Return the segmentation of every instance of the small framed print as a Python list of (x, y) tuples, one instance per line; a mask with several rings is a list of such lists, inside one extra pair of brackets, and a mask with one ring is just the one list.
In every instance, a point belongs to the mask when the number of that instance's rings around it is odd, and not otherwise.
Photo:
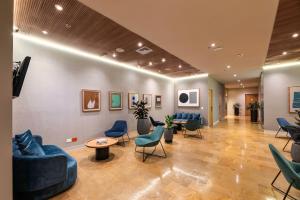
[(139, 94), (137, 93), (128, 93), (128, 109), (130, 109), (130, 110), (134, 109), (135, 105), (139, 100)]
[(155, 98), (155, 107), (157, 108), (161, 108), (162, 104), (162, 96), (160, 95), (156, 95)]
[(122, 110), (123, 108), (122, 97), (122, 95), (123, 97), (122, 92), (118, 92), (110, 91), (109, 94), (109, 109), (112, 110)]
[(143, 101), (146, 102), (145, 108), (146, 107), (147, 108), (151, 108), (152, 106), (152, 94), (143, 94)]
[(85, 112), (99, 112), (101, 108), (100, 106), (101, 104), (101, 95), (100, 91), (96, 90), (91, 90), (83, 89), (82, 92), (82, 111)]

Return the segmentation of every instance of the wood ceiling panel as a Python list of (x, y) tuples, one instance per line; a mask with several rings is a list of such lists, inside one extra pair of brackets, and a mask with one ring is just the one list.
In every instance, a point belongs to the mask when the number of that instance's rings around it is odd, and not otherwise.
[[(267, 56), (266, 63), (273, 63), (290, 60), (298, 60), (300, 57), (300, 36), (297, 38), (292, 38), (293, 33), (297, 33), (300, 35), (300, 0), (280, 0), (276, 17), (273, 31), (269, 47)], [(285, 50), (288, 54), (283, 56), (282, 54)]]
[[(75, 47), (103, 56), (107, 56), (111, 57), (116, 48), (122, 48), (126, 51), (123, 53), (117, 53), (117, 60), (143, 67), (143, 68), (158, 72), (174, 77), (200, 73), (200, 71), (187, 63), (164, 50), (147, 40), (130, 31), (106, 17), (87, 7), (76, 0), (67, 0), (63, 1), (59, 0), (15, 0), (14, 17), (14, 24), (19, 28), (20, 32), (56, 41), (60, 43)], [(142, 55), (136, 52), (138, 42), (142, 42), (146, 46), (154, 50), (146, 55)], [(59, 4), (63, 7), (63, 11), (59, 11), (55, 9), (55, 4)], [(41, 31), (46, 30), (49, 34), (44, 36)], [(162, 63), (161, 58), (166, 58), (166, 62)], [(182, 69), (178, 69), (178, 65), (182, 65)], [(149, 66), (150, 60), (154, 65)], [(71, 25), (71, 28), (67, 28), (66, 25)]]

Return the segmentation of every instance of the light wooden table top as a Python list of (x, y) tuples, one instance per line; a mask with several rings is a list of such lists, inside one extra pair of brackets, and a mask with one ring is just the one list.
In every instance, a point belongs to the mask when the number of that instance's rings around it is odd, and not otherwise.
[(106, 137), (107, 141), (107, 143), (103, 144), (101, 144), (97, 143), (97, 139), (101, 139), (99, 138), (88, 141), (85, 145), (86, 146), (90, 148), (104, 148), (108, 147), (117, 143), (118, 141), (117, 139), (113, 138)]

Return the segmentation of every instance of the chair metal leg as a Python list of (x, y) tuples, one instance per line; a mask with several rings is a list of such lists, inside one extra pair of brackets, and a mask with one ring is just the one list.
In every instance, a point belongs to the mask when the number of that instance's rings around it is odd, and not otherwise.
[(200, 129), (197, 129), (198, 134), (201, 139), (203, 138), (203, 136)]
[(164, 153), (164, 158), (167, 158), (167, 155), (161, 142), (160, 140), (160, 143)]
[(128, 141), (130, 141), (130, 138), (128, 133), (127, 132)]
[(158, 155), (153, 153), (156, 151), (157, 145), (156, 145), (151, 153), (146, 153), (145, 151), (145, 147), (143, 147), (143, 151), (141, 152), (136, 150), (137, 148), (137, 146), (135, 147), (135, 152), (142, 153), (143, 158), (143, 162), (145, 162), (148, 157), (153, 156), (165, 158), (167, 158), (167, 155), (161, 142), (160, 142), (162, 149), (164, 153), (164, 155)]
[(284, 194), (284, 196), (283, 200), (287, 199), (285, 198), (288, 197), (293, 200), (297, 200), (296, 198), (288, 194), (290, 190), (292, 185), (293, 185), (294, 181), (292, 181), (292, 182), (289, 186), (286, 192), (285, 192), (274, 185), (275, 182), (279, 176), (281, 172), (281, 169), (273, 180), (271, 184), (271, 186), (279, 192), (283, 194)]
[(279, 138), (277, 136), (281, 130), (281, 128), (280, 126), (275, 136), (275, 138)]
[(123, 145), (125, 148), (125, 143), (123, 135), (122, 136)]
[(289, 152), (290, 151), (285, 151), (286, 146), (287, 146), (291, 139), (290, 137), (287, 142), (283, 148), (284, 153), (285, 152)]

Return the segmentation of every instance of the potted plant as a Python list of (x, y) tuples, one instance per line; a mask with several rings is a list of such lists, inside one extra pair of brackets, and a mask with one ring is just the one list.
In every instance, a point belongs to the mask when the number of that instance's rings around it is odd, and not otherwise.
[(258, 120), (258, 111), (260, 107), (260, 105), (257, 101), (253, 103), (249, 103), (249, 106), (246, 108), (250, 110), (251, 114), (251, 122), (257, 122)]
[(147, 134), (150, 132), (150, 124), (148, 118), (148, 114), (149, 110), (145, 107), (146, 103), (145, 101), (141, 100), (134, 104), (134, 113), (133, 113), (135, 117), (138, 121), (137, 122), (137, 130), (138, 134), (142, 135)]
[(235, 116), (239, 116), (239, 112), (240, 104), (239, 103), (235, 103), (233, 106), (234, 110), (234, 114)]
[(166, 143), (172, 143), (173, 137), (174, 128), (173, 123), (173, 116), (171, 116), (167, 115), (165, 118), (166, 127), (164, 133), (164, 138)]

